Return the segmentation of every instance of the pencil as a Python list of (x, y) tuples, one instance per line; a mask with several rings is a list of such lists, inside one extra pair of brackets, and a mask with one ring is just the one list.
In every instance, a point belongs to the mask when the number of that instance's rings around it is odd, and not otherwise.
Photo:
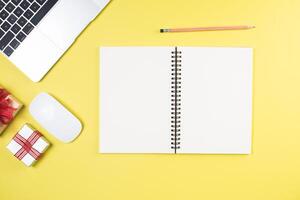
[(232, 30), (243, 30), (255, 28), (255, 26), (239, 25), (241, 26), (224, 26), (206, 27), (202, 27), (184, 28), (172, 28), (160, 29), (161, 34), (162, 33), (171, 32), (188, 32), (205, 31), (215, 31)]

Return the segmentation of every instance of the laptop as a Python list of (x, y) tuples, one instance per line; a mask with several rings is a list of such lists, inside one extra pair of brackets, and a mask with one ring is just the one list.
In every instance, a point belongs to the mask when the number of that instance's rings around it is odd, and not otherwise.
[(101, 11), (108, 3), (111, 0), (0, 0), (0, 52), (6, 57), (34, 82), (39, 82), (57, 61), (72, 44), (76, 38), (85, 28)]

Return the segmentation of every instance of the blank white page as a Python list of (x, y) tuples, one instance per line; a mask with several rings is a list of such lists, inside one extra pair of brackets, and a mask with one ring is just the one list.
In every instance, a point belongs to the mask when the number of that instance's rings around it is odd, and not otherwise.
[(252, 106), (252, 49), (248, 48), (210, 48), (188, 47), (179, 47), (179, 51), (182, 51), (182, 79), (181, 134), (180, 149), (176, 152), (181, 153), (225, 154), (247, 154), (251, 152)]
[(100, 49), (100, 153), (173, 153), (171, 146), (170, 132), (171, 124), (171, 91), (171, 51), (175, 48), (169, 47), (104, 47)]

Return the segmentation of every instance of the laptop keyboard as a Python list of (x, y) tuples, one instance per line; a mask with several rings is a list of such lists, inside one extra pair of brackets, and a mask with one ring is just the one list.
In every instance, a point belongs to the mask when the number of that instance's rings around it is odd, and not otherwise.
[(10, 57), (18, 47), (26, 38), (34, 28), (42, 19), (55, 4), (59, 0), (0, 0), (0, 49), (6, 56)]

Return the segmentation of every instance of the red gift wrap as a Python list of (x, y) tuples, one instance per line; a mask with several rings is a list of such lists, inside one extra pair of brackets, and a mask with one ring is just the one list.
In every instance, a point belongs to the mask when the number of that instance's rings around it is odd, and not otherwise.
[(14, 118), (15, 116), (21, 108), (22, 106), (22, 104), (5, 89), (0, 86), (0, 135), (8, 125)]

